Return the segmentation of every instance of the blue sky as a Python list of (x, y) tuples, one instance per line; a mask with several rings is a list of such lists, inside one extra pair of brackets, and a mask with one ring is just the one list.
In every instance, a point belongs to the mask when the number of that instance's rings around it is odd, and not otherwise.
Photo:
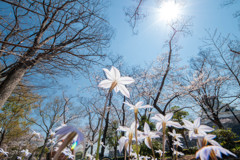
[[(109, 22), (112, 26), (115, 32), (114, 36), (111, 42), (111, 46), (107, 52), (109, 53), (122, 55), (124, 57), (124, 61), (129, 65), (139, 65), (144, 66), (152, 61), (160, 54), (164, 52), (163, 46), (165, 41), (168, 40), (169, 28), (166, 21), (160, 21), (153, 10), (157, 7), (156, 0), (149, 0), (143, 5), (143, 9), (148, 16), (137, 25), (138, 34), (134, 35), (129, 25), (126, 21), (126, 19), (123, 8), (128, 7), (134, 4), (134, 1), (128, 0), (111, 0), (110, 6), (106, 15)], [(196, 56), (199, 51), (199, 47), (203, 45), (202, 39), (207, 36), (206, 29), (208, 29), (213, 32), (216, 29), (224, 35), (232, 34), (231, 35), (239, 36), (239, 24), (237, 19), (233, 17), (234, 12), (240, 8), (240, 3), (225, 7), (221, 6), (223, 0), (181, 0), (182, 3), (184, 1), (183, 14), (185, 16), (192, 17), (192, 22), (193, 26), (190, 28), (192, 31), (192, 35), (187, 37), (183, 37), (179, 39), (179, 44), (183, 48), (178, 52), (182, 65), (188, 65), (190, 58)], [(70, 78), (61, 82), (65, 86), (63, 90), (71, 95), (75, 95), (79, 93), (79, 88), (88, 84), (88, 80), (74, 79)], [(176, 0), (177, 3), (180, 0)]]

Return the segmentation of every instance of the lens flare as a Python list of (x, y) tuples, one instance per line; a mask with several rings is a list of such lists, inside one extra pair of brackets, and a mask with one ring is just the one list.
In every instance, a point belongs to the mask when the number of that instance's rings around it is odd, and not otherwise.
[(75, 150), (74, 149), (77, 145), (78, 144), (76, 140), (72, 145), (71, 148), (71, 150)]

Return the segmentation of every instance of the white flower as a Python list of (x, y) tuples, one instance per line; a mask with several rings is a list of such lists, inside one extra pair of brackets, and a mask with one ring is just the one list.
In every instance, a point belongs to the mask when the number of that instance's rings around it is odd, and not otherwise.
[(31, 154), (28, 150), (27, 148), (26, 150), (22, 150), (21, 153), (23, 153), (25, 157), (29, 157)]
[(121, 77), (120, 73), (118, 69), (112, 66), (111, 70), (105, 69), (105, 68), (103, 69), (107, 78), (107, 79), (100, 82), (98, 86), (102, 88), (110, 88), (111, 91), (114, 87), (114, 89), (116, 93), (119, 91), (125, 96), (129, 98), (130, 96), (129, 92), (125, 86), (125, 85), (130, 84), (134, 82), (134, 79), (130, 77)]
[(41, 134), (33, 130), (32, 135), (37, 137), (38, 138), (42, 137), (41, 136)]
[[(132, 141), (135, 130), (135, 123), (136, 125), (135, 121), (131, 124), (130, 128), (129, 128), (125, 126), (118, 126), (120, 127), (116, 130), (121, 131), (127, 132), (126, 133), (126, 138), (127, 136), (129, 140)], [(139, 125), (137, 122), (137, 129)]]
[(174, 132), (168, 132), (175, 140), (180, 141), (179, 137), (180, 138), (182, 138), (181, 134), (177, 134), (174, 128), (173, 131)]
[(156, 150), (156, 153), (159, 153), (160, 157), (161, 157), (163, 153), (162, 150), (158, 149), (160, 150)]
[(126, 102), (124, 103), (130, 107), (129, 109), (132, 110), (134, 110), (135, 113), (138, 113), (138, 109), (143, 109), (150, 108), (154, 108), (152, 106), (148, 105), (143, 105), (143, 103), (144, 102), (140, 101), (138, 102), (134, 105), (133, 105), (128, 102)]
[(182, 126), (177, 122), (170, 121), (173, 116), (173, 113), (169, 113), (165, 115), (165, 116), (161, 114), (157, 114), (153, 117), (152, 118), (152, 119), (157, 121), (156, 125), (156, 129), (159, 131), (162, 127), (170, 127), (172, 126), (178, 128), (182, 128)]
[(185, 120), (183, 119), (184, 124), (183, 127), (189, 130), (189, 135), (190, 141), (193, 137), (194, 138), (204, 137), (206, 134), (206, 132), (210, 132), (214, 130), (214, 129), (208, 126), (204, 125), (200, 125), (200, 117), (198, 118), (193, 122), (195, 123), (189, 122), (191, 121)]
[(214, 140), (213, 140), (216, 136), (217, 135), (208, 134), (204, 136), (203, 141), (203, 145), (206, 146), (208, 142), (213, 145), (216, 146), (220, 146), (221, 148), (221, 145), (217, 142)]
[(217, 157), (222, 158), (222, 153), (226, 155), (231, 155), (235, 157), (237, 157), (237, 156), (228, 150), (222, 147), (218, 146), (206, 146), (204, 147), (203, 147), (199, 150), (198, 150), (196, 154), (196, 158), (199, 158), (199, 156), (201, 160), (208, 160), (209, 158), (209, 157), (217, 159), (215, 158)]
[(21, 160), (23, 159), (19, 156), (17, 156), (17, 160)]
[(77, 140), (77, 144), (78, 144), (84, 140), (84, 136), (83, 133), (76, 128), (72, 126), (68, 125), (64, 125), (60, 127), (59, 127), (56, 132), (55, 136), (58, 136), (59, 135), (58, 139), (62, 139), (60, 138), (64, 137), (69, 134), (74, 132), (76, 133), (75, 140), (76, 142)]
[(140, 156), (139, 158), (142, 160), (152, 159), (150, 158), (152, 157), (145, 156)]
[(50, 131), (49, 135), (50, 137), (54, 137), (55, 136), (55, 132)]
[(0, 149), (0, 153), (6, 157), (8, 157), (8, 152), (4, 151), (1, 147)]
[(152, 138), (158, 138), (160, 134), (160, 132), (151, 132), (150, 129), (149, 125), (145, 122), (144, 127), (144, 131), (140, 137), (138, 138), (143, 139), (144, 139), (144, 141), (147, 147), (151, 149), (152, 146), (151, 141)]
[(174, 141), (173, 144), (173, 145), (183, 148), (183, 144), (182, 143), (178, 141)]
[(48, 144), (53, 145), (55, 144), (55, 141), (53, 139), (49, 139), (48, 142)]
[(118, 148), (119, 152), (123, 152), (122, 151), (125, 146), (125, 150), (126, 148), (129, 153), (129, 149), (128, 145), (129, 139), (127, 137), (123, 136), (119, 139), (118, 144), (119, 142), (119, 144)]
[(178, 154), (176, 155), (182, 155), (183, 157), (184, 153), (174, 150), (173, 153), (174, 155)]

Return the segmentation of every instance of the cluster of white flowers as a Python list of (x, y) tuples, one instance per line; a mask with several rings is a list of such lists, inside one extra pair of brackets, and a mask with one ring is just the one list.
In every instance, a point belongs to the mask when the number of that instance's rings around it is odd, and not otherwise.
[[(132, 146), (132, 141), (136, 141), (136, 146), (144, 140), (144, 142), (148, 148), (152, 149), (153, 153), (153, 158), (155, 159), (151, 138), (160, 138), (162, 134), (163, 143), (163, 151), (159, 150), (155, 152), (159, 153), (164, 159), (165, 147), (165, 136), (166, 128), (169, 127), (182, 128), (186, 128), (189, 132), (189, 140), (197, 139), (199, 151), (196, 154), (196, 158), (200, 158), (202, 160), (208, 160), (210, 156), (212, 159), (216, 159), (216, 157), (221, 157), (221, 153), (228, 155), (232, 155), (236, 157), (237, 156), (225, 149), (219, 144), (213, 140), (216, 136), (215, 135), (207, 134), (207, 132), (211, 132), (215, 129), (205, 125), (200, 125), (200, 118), (197, 118), (193, 123), (187, 120), (183, 120), (184, 124), (182, 127), (178, 122), (171, 121), (174, 113), (169, 113), (165, 115), (160, 114), (156, 114), (152, 119), (156, 121), (156, 126), (157, 132), (150, 131), (150, 127), (146, 122), (144, 125), (144, 132), (139, 131), (137, 130), (138, 126), (137, 120), (136, 116), (139, 108), (152, 108), (152, 106), (147, 105), (143, 106), (143, 102), (139, 102), (135, 105), (131, 104), (127, 102), (125, 104), (129, 105), (131, 110), (134, 110), (135, 116), (135, 122), (133, 122), (129, 128), (125, 126), (120, 126), (117, 131), (123, 131), (127, 134), (119, 139), (119, 144), (118, 148), (120, 152), (121, 152), (125, 146), (125, 150), (135, 157), (139, 156), (130, 152), (132, 152), (131, 144)], [(110, 88), (109, 91), (115, 90), (115, 93), (119, 91), (125, 96), (129, 98), (130, 94), (124, 85), (133, 83), (135, 81), (129, 77), (121, 77), (119, 70), (114, 67), (112, 67), (110, 71), (106, 69), (103, 69), (108, 79), (104, 80), (100, 82), (99, 87), (106, 88)], [(174, 128), (172, 132), (167, 132), (174, 138), (173, 144), (176, 149), (172, 148), (173, 152), (176, 156), (181, 155), (185, 155), (181, 152), (177, 151), (177, 147), (183, 147), (183, 145), (179, 139), (183, 137), (179, 134), (177, 134)], [(195, 80), (199, 81), (203, 79), (204, 74), (198, 76)], [(140, 156), (141, 159), (149, 159), (149, 157)], [(211, 145), (206, 146), (209, 142)], [(162, 128), (162, 133), (160, 131)], [(136, 140), (139, 139), (139, 141)]]

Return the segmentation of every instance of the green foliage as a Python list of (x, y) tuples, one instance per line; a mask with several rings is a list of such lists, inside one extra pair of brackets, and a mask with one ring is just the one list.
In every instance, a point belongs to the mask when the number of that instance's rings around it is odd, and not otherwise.
[(175, 121), (180, 122), (178, 123), (183, 124), (182, 121), (182, 119), (189, 115), (189, 113), (187, 111), (179, 110), (181, 108), (179, 106), (175, 106), (170, 109), (173, 111), (175, 111), (172, 119)]
[(198, 150), (198, 148), (196, 147), (191, 147), (188, 149), (183, 149), (183, 151), (182, 152), (186, 155), (190, 155), (195, 154)]
[(149, 126), (151, 131), (154, 130), (155, 130), (155, 124), (154, 123), (149, 121), (146, 115), (140, 117), (139, 126), (138, 130), (143, 131), (144, 130), (144, 126), (145, 122), (148, 123)]
[[(141, 143), (140, 148), (140, 153), (139, 151), (140, 155), (148, 156), (152, 156), (152, 150), (148, 148), (145, 144), (146, 143)], [(158, 150), (161, 149), (161, 145), (160, 141), (156, 139), (152, 139), (152, 143), (153, 147), (154, 150)], [(156, 156), (159, 156), (157, 153)]]
[(12, 141), (16, 138), (20, 137), (24, 135), (28, 132), (29, 128), (30, 124), (31, 125), (25, 118), (26, 115), (30, 114), (32, 109), (37, 107), (36, 102), (41, 98), (37, 95), (32, 93), (30, 89), (24, 85), (23, 84), (19, 84), (12, 95), (11, 96), (5, 104), (1, 110), (0, 115), (0, 125), (2, 129), (1, 136), (6, 144), (8, 141)]
[(230, 149), (235, 147), (235, 145), (234, 141), (237, 137), (238, 138), (237, 134), (233, 132), (232, 131), (232, 130), (228, 128), (229, 129), (218, 129), (211, 133), (216, 135), (216, 139), (215, 140), (219, 142), (224, 148)]

